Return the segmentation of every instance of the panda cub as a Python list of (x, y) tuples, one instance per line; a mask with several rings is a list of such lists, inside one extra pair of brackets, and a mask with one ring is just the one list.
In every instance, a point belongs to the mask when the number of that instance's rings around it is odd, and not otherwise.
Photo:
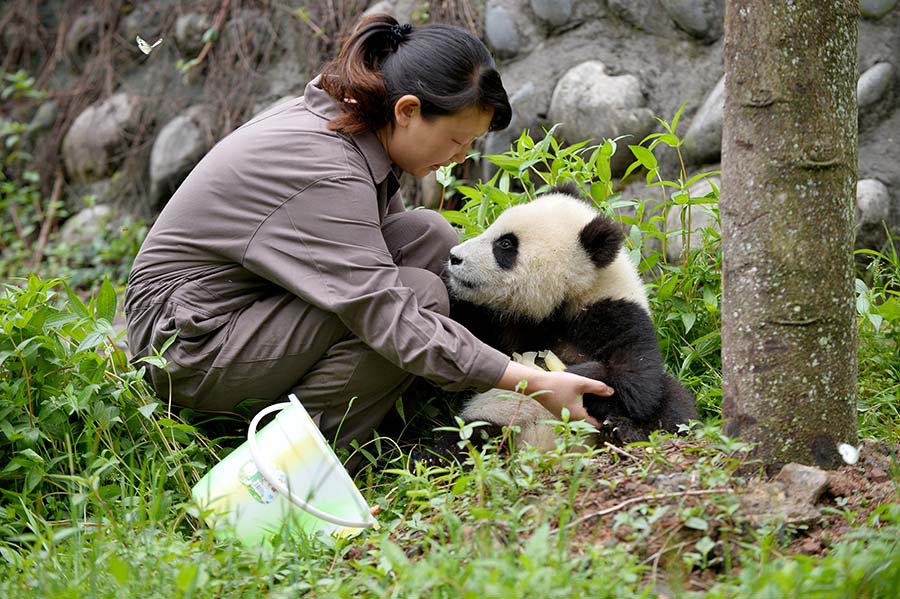
[[(618, 444), (642, 440), (653, 430), (677, 431), (677, 426), (698, 417), (693, 395), (665, 371), (649, 309), (645, 286), (623, 247), (624, 237), (619, 225), (578, 198), (575, 187), (561, 187), (528, 203), (506, 209), (484, 233), (452, 248), (446, 272), (451, 299), (451, 316), (488, 344), (506, 353), (550, 350), (560, 358), (570, 372), (603, 381), (615, 391), (611, 397), (586, 395), (583, 402), (588, 413), (604, 425), (600, 438)], [(551, 427), (541, 423), (554, 417), (534, 399), (497, 389), (471, 397), (460, 416), (465, 422), (486, 421), (491, 425), (481, 430), (494, 437), (505, 426), (516, 423), (521, 429), (520, 441), (550, 449), (555, 445)]]

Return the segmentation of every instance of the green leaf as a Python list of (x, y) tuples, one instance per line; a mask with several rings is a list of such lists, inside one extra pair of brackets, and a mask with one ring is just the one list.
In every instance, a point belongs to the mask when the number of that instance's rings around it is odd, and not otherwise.
[(889, 299), (877, 307), (879, 314), (885, 319), (892, 323), (900, 321), (900, 300), (896, 297), (890, 297)]
[(691, 329), (696, 321), (696, 315), (693, 313), (681, 313), (680, 317), (683, 324), (685, 328), (685, 333), (688, 333)]
[(126, 586), (131, 578), (131, 566), (116, 555), (112, 555), (109, 560), (108, 566), (109, 570), (116, 582), (121, 586)]
[[(703, 536), (695, 545), (696, 548), (702, 555), (706, 556), (715, 546), (715, 542), (708, 536)], [(706, 531), (706, 528), (702, 529)]]
[(698, 517), (694, 516), (687, 519), (684, 524), (685, 527), (697, 530), (708, 530), (708, 523), (704, 520)]
[(156, 409), (160, 405), (159, 402), (153, 402), (144, 405), (138, 408), (138, 410), (145, 418), (150, 419), (152, 414)]
[(651, 171), (657, 168), (658, 164), (654, 154), (648, 149), (638, 145), (629, 145), (629, 148), (643, 167)]
[(25, 457), (29, 460), (34, 463), (38, 463), (43, 464), (45, 460), (33, 450), (29, 448), (23, 450), (18, 452), (18, 455)]
[(96, 298), (95, 309), (96, 317), (104, 319), (111, 323), (115, 317), (117, 299), (115, 290), (110, 282), (108, 277), (105, 277)]
[(165, 369), (167, 365), (167, 361), (164, 357), (160, 356), (153, 355), (151, 356), (146, 356), (138, 359), (136, 362), (141, 363), (146, 363), (161, 369)]
[(76, 353), (92, 349), (103, 343), (106, 338), (106, 336), (101, 333), (95, 331), (87, 334), (76, 350)]
[(183, 592), (188, 593), (197, 577), (198, 567), (196, 563), (188, 563), (180, 569), (175, 580), (177, 588)]
[(686, 100), (680, 107), (674, 116), (672, 120), (671, 127), (671, 132), (675, 132), (678, 124), (683, 112), (683, 111), (686, 106), (687, 102)]
[(89, 318), (90, 314), (87, 307), (68, 285), (65, 285), (65, 289), (69, 300), (69, 308), (73, 311), (80, 317), (85, 318)]

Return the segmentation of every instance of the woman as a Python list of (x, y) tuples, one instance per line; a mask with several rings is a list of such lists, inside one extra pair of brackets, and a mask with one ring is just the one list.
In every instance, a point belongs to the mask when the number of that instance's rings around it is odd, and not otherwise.
[(244, 400), (278, 401), (294, 391), (327, 437), (342, 446), (369, 436), (414, 377), (421, 376), (449, 390), (500, 388), (513, 389), (525, 378), (528, 392), (545, 391), (539, 398), (556, 415), (566, 406), (574, 418), (585, 418), (580, 393), (611, 394), (605, 384), (568, 373), (550, 373), (527, 368), (481, 342), (448, 317), (448, 296), (439, 274), (457, 237), (447, 222), (433, 211), (405, 211), (397, 193), (401, 171), (420, 177), (441, 166), (464, 160), (471, 141), (488, 131), (505, 128), (511, 116), (507, 96), (490, 55), (478, 39), (461, 29), (445, 25), (401, 26), (390, 16), (374, 15), (361, 22), (336, 60), (306, 87), (304, 96), (261, 114), (219, 142), (184, 181), (159, 216), (135, 261), (125, 296), (129, 344), (136, 357), (151, 355), (175, 334), (165, 371), (150, 367), (148, 374), (157, 391), (177, 405), (204, 411), (232, 411)]

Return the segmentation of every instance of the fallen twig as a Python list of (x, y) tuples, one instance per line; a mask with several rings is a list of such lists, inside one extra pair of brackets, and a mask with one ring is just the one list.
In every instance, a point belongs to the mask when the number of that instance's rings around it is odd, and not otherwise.
[(637, 503), (677, 497), (704, 495), (730, 492), (731, 488), (723, 487), (724, 488), (697, 490), (691, 490), (676, 492), (657, 494), (648, 494), (631, 498), (609, 508), (590, 513), (566, 524), (564, 528), (569, 528), (594, 518), (610, 514), (620, 510), (630, 505)]
[(608, 442), (604, 442), (604, 446), (614, 452), (635, 461), (640, 461), (639, 458), (616, 446)]

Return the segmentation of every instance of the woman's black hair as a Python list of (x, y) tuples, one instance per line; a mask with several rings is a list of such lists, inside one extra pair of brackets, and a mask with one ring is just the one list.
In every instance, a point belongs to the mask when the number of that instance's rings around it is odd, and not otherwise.
[(496, 131), (508, 126), (511, 116), (509, 101), (493, 59), (484, 44), (467, 30), (450, 25), (436, 24), (414, 27), (399, 24), (392, 16), (377, 13), (363, 19), (345, 43), (338, 57), (323, 69), (322, 86), (341, 106), (342, 114), (330, 122), (330, 128), (349, 134), (379, 130), (394, 122), (394, 105), (399, 98), (410, 93), (421, 101), (421, 113), (424, 118), (451, 114), (473, 106), (494, 110), (489, 130)]

